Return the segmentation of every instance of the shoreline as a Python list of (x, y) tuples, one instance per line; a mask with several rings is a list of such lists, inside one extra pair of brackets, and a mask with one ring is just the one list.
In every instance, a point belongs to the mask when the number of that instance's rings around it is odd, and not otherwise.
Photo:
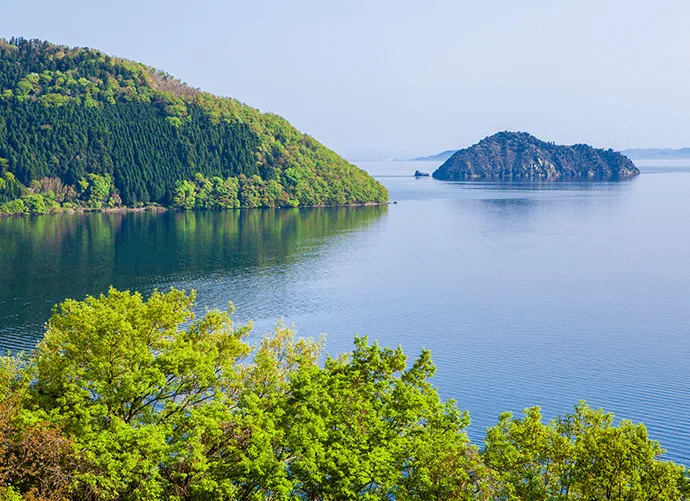
[(183, 209), (172, 207), (156, 206), (134, 207), (120, 207), (97, 209), (86, 208), (68, 209), (58, 211), (44, 214), (10, 214), (0, 213), (0, 219), (8, 217), (46, 216), (69, 215), (92, 213), (126, 213), (149, 212), (166, 212), (170, 211), (181, 212), (195, 212), (199, 211), (214, 212), (222, 212), (238, 210), (274, 210), (297, 209), (327, 208), (367, 207), (389, 205), (394, 202), (388, 201), (386, 202), (371, 202), (356, 204), (334, 205), (317, 205), (290, 207), (250, 207), (230, 208), (208, 209), (201, 208), (189, 209)]

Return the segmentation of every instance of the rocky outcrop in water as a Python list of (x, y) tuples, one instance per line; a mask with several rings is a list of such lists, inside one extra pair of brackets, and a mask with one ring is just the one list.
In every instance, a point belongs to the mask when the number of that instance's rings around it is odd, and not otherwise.
[(592, 180), (613, 180), (626, 178), (638, 175), (639, 171), (632, 161), (623, 155), (610, 149), (599, 149), (583, 144), (564, 146), (542, 141), (525, 132), (500, 132), (484, 139), (477, 144), (465, 149), (459, 150), (433, 173), (434, 178), (442, 180), (513, 180), (526, 179), (553, 180), (565, 179)]

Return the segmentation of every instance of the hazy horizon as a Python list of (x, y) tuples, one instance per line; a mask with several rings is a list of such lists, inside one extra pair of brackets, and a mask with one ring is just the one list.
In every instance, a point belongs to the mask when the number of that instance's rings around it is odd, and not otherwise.
[(0, 27), (0, 37), (37, 38), (71, 46), (87, 46), (163, 69), (192, 85), (217, 94), (231, 96), (264, 111), (277, 113), (347, 158), (411, 158), (466, 147), (500, 130), (521, 130), (560, 144), (585, 143), (618, 150), (633, 148), (678, 148), (690, 145), (690, 69), (685, 62), (690, 44), (684, 25), (690, 14), (690, 4), (666, 0), (655, 3), (583, 0), (579, 2), (534, 0), (517, 5), (506, 0), (492, 0), (481, 4), (433, 0), (422, 6), (410, 1), (354, 2), (330, 5), (312, 0), (288, 3), (265, 1), (234, 5), (215, 0), (190, 3), (122, 1), (115, 7), (76, 0), (55, 3), (44, 0), (13, 0), (4, 6)]

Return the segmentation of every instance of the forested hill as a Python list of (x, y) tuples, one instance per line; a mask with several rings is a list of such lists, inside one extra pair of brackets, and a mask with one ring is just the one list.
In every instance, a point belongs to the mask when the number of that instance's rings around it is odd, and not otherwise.
[(434, 178), (445, 180), (490, 179), (504, 180), (519, 179), (543, 179), (547, 180), (566, 179), (584, 179), (613, 180), (638, 175), (639, 171), (628, 158), (612, 150), (597, 149), (585, 144), (564, 146), (542, 141), (525, 132), (511, 132), (505, 131), (493, 135), (468, 148), (457, 151), (433, 173)]
[(52, 212), (66, 208), (159, 205), (189, 208), (217, 208), (345, 205), (386, 202), (388, 195), (382, 184), (273, 113), (263, 113), (232, 98), (222, 98), (190, 87), (162, 71), (87, 48), (71, 48), (37, 40), (0, 39), (0, 213)]

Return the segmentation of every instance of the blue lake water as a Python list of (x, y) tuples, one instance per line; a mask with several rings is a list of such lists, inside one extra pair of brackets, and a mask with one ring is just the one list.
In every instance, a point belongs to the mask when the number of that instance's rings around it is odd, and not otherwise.
[(456, 399), (472, 416), (471, 436), (477, 440), (502, 412), (540, 404), (548, 417), (570, 411), (579, 398), (616, 413), (620, 417), (646, 423), (652, 437), (661, 441), (670, 458), (690, 465), (690, 230), (690, 162), (644, 162), (641, 176), (628, 182), (529, 184), (448, 183), (410, 177), (416, 169), (432, 172), (438, 164), (391, 162), (359, 164), (386, 184), (395, 203), (384, 207), (328, 209), (235, 211), (220, 213), (143, 213), (71, 215), (0, 219), (0, 349), (30, 349), (40, 337), (53, 304), (65, 298), (100, 293), (112, 285), (144, 291), (172, 286), (198, 289), (200, 307), (223, 307), (229, 299), (236, 303), (238, 320), (254, 319), (257, 338), (282, 316), (303, 335), (316, 336), (326, 332), (328, 352), (351, 350), (353, 333), (365, 334), (385, 345), (401, 345), (411, 357), (422, 347), (431, 348), (438, 370), (435, 380), (443, 397)]

